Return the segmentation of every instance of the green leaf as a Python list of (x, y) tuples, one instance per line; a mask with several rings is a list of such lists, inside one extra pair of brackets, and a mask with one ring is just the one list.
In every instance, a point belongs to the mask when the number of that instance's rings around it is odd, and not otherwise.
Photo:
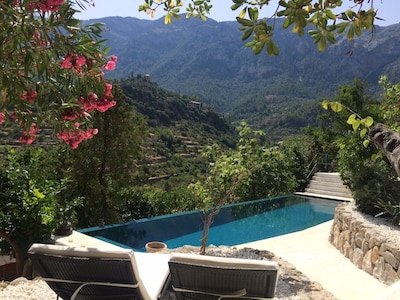
[(329, 101), (325, 100), (322, 102), (322, 107), (326, 110), (330, 109), (329, 108)]
[(364, 126), (368, 127), (368, 128), (372, 126), (374, 122), (374, 119), (371, 117), (369, 116), (364, 119), (365, 123), (364, 121)]
[(264, 43), (257, 42), (253, 47), (253, 51), (256, 55), (261, 53), (261, 52), (264, 47)]
[(360, 132), (360, 137), (363, 138), (367, 133), (367, 129), (365, 128), (363, 128)]
[(321, 36), (321, 37), (318, 44), (317, 49), (322, 52), (324, 52), (325, 51), (327, 46), (326, 41), (326, 40), (325, 36)]
[(254, 8), (249, 8), (248, 10), (249, 16), (252, 21), (257, 21), (258, 19), (258, 10), (255, 6)]
[(291, 18), (287, 17), (289, 18), (286, 18), (283, 24), (283, 28), (286, 29), (293, 23), (291, 20)]
[(361, 121), (357, 119), (351, 124), (354, 131), (356, 131), (359, 127), (361, 123)]
[(172, 15), (171, 13), (167, 13), (165, 16), (164, 21), (165, 24), (167, 25), (172, 23)]
[(337, 33), (340, 34), (342, 34), (346, 29), (349, 24), (350, 23), (345, 22), (341, 22), (343, 23), (340, 23), (336, 25), (337, 29)]
[(332, 111), (336, 112), (337, 113), (341, 111), (342, 111), (343, 107), (342, 107), (341, 103), (337, 102), (331, 102), (330, 104)]
[(352, 125), (356, 120), (356, 114), (352, 114), (348, 117), (347, 124)]
[(353, 40), (354, 38), (354, 26), (350, 26), (348, 31), (347, 38), (349, 40)]
[(253, 26), (252, 28), (247, 29), (243, 34), (242, 36), (242, 40), (244, 40), (248, 39), (253, 32), (254, 30)]
[(237, 4), (233, 4), (230, 8), (231, 10), (235, 10), (242, 6), (242, 4), (240, 3), (235, 3)]
[(326, 15), (329, 19), (334, 20), (336, 20), (336, 16), (332, 11), (328, 9), (329, 10), (325, 10)]
[(335, 44), (336, 42), (335, 38), (335, 34), (331, 32), (328, 32), (326, 36), (326, 37), (331, 44)]
[(237, 22), (245, 26), (254, 26), (255, 24), (255, 23), (247, 19), (236, 17)]
[(367, 139), (363, 141), (363, 145), (366, 149), (367, 148), (369, 144), (369, 140)]
[(279, 6), (286, 7), (289, 5), (285, 2), (287, 1), (280, 0), (282, 1), (279, 1)]
[(266, 42), (267, 46), (267, 53), (270, 55), (279, 55), (279, 50), (275, 43), (270, 39)]

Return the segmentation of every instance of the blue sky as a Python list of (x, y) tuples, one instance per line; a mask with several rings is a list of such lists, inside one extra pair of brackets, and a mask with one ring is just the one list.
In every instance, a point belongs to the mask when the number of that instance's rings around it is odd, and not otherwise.
[[(95, 0), (95, 7), (89, 7), (82, 13), (77, 16), (81, 19), (84, 20), (100, 18), (110, 16), (120, 16), (124, 17), (129, 16), (145, 19), (152, 19), (142, 12), (138, 13), (138, 5), (145, 1), (125, 0)], [(384, 26), (400, 22), (400, 16), (398, 10), (399, 0), (375, 0), (374, 5), (378, 10), (378, 16), (385, 19), (385, 21), (376, 21), (378, 25)], [(235, 18), (238, 14), (238, 10), (234, 12), (229, 9), (233, 1), (230, 0), (212, 0), (213, 7), (212, 10), (211, 18), (217, 21), (222, 21), (235, 20)], [(355, 3), (350, 0), (344, 0), (342, 8), (346, 8)], [(273, 10), (272, 6), (266, 10), (264, 9), (264, 16), (270, 16)], [(162, 17), (162, 9), (156, 14), (155, 19)]]

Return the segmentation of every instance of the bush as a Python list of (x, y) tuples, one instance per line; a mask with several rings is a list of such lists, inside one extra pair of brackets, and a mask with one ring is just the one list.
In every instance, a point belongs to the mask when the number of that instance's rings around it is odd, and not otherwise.
[(345, 145), (339, 152), (339, 169), (345, 184), (349, 186), (352, 191), (355, 202), (360, 211), (372, 215), (377, 215), (383, 211), (382, 203), (396, 203), (396, 195), (400, 195), (400, 183), (397, 178), (397, 176), (390, 164), (385, 159), (379, 159), (374, 162), (371, 158), (376, 151), (372, 146), (365, 148), (362, 144), (362, 139), (361, 141), (356, 134), (347, 137)]

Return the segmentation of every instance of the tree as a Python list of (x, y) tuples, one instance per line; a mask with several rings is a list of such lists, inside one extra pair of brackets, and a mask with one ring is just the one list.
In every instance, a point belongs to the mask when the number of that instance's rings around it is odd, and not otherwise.
[[(27, 150), (17, 152), (10, 149), (0, 165), (0, 238), (4, 239), (10, 246), (16, 258), (17, 274), (22, 275), (27, 251), (33, 242), (40, 242), (49, 241), (52, 232), (59, 224), (64, 209), (68, 207), (72, 207), (77, 204), (76, 199), (69, 201), (61, 197), (62, 192), (66, 187), (68, 182), (68, 178), (43, 178), (42, 168), (40, 167), (47, 154), (41, 149), (28, 148)], [(26, 273), (23, 275), (30, 275)]]
[(137, 164), (141, 151), (141, 143), (147, 136), (147, 127), (143, 117), (138, 116), (134, 108), (125, 102), (125, 97), (118, 85), (115, 92), (116, 107), (103, 113), (96, 112), (93, 116), (93, 123), (99, 130), (98, 135), (80, 146), (79, 148), (69, 152), (66, 164), (69, 168), (72, 181), (69, 190), (73, 191), (71, 197), (81, 197), (85, 198), (83, 207), (79, 212), (79, 226), (83, 227), (122, 222), (120, 215), (126, 213), (125, 201), (127, 197), (121, 197), (121, 193), (134, 184), (137, 173)]
[(85, 27), (74, 15), (78, 8), (83, 9), (89, 4), (90, 0), (7, 0), (0, 3), (0, 37), (1, 41), (0, 54), (0, 98), (0, 124), (7, 122), (14, 122), (22, 127), (21, 143), (32, 144), (41, 129), (46, 126), (52, 128), (59, 139), (63, 140), (72, 148), (76, 148), (82, 140), (90, 138), (97, 133), (97, 129), (91, 129), (89, 116), (95, 110), (103, 112), (115, 105), (112, 93), (112, 85), (105, 82), (103, 78), (103, 70), (114, 70), (117, 58), (113, 56), (108, 60), (106, 55), (109, 49), (103, 45), (101, 38), (102, 28), (101, 24), (92, 24)]
[(239, 153), (220, 153), (221, 149), (217, 145), (213, 145), (206, 148), (203, 154), (209, 159), (209, 170), (204, 181), (198, 181), (195, 183), (189, 185), (188, 188), (193, 194), (194, 198), (203, 212), (203, 232), (201, 242), (200, 254), (204, 255), (206, 249), (209, 230), (214, 218), (220, 211), (221, 207), (230, 201), (235, 198), (235, 191), (238, 184), (247, 173), (247, 169), (243, 165), (244, 162), (240, 160)]
[[(377, 13), (373, 5), (373, 1), (367, 0), (353, 0), (353, 7), (337, 14), (336, 10), (344, 4), (342, 0), (287, 0), (283, 1), (261, 0), (250, 1), (246, 0), (232, 0), (231, 10), (240, 10), (237, 21), (241, 26), (240, 30), (243, 31), (242, 40), (252, 39), (245, 45), (251, 48), (257, 55), (265, 48), (269, 55), (279, 55), (279, 50), (273, 40), (276, 18), (280, 17), (284, 18), (283, 28), (292, 28), (292, 31), (302, 37), (307, 26), (310, 25), (314, 28), (308, 32), (320, 51), (324, 51), (329, 43), (336, 43), (336, 35), (346, 33), (348, 40), (361, 35), (364, 30), (370, 30), (374, 28), (374, 20), (378, 18)], [(161, 6), (166, 13), (165, 18), (165, 24), (172, 23), (173, 18), (180, 19), (180, 9), (183, 5), (183, 0), (145, 0), (143, 4), (139, 6), (139, 11), (143, 11), (153, 16)], [(198, 1), (190, 1), (186, 8), (186, 17), (199, 17), (204, 20), (212, 8), (212, 0), (202, 0)], [(270, 18), (259, 18), (260, 10), (269, 5), (275, 5), (276, 9)]]
[[(203, 232), (201, 242), (200, 254), (205, 254), (209, 230), (215, 216), (219, 213), (222, 206), (228, 203), (251, 200), (285, 194), (290, 194), (295, 190), (297, 183), (295, 176), (289, 171), (295, 169), (292, 160), (294, 156), (289, 157), (285, 156), (290, 152), (284, 152), (275, 147), (268, 148), (262, 145), (261, 141), (264, 133), (260, 131), (252, 131), (246, 122), (241, 122), (237, 129), (239, 132), (240, 139), (235, 150), (224, 151), (216, 145), (207, 147), (204, 153), (208, 160), (208, 171), (204, 180), (189, 185), (189, 190), (193, 193), (193, 197), (197, 200), (198, 206), (203, 212)], [(259, 189), (253, 187), (259, 187)]]

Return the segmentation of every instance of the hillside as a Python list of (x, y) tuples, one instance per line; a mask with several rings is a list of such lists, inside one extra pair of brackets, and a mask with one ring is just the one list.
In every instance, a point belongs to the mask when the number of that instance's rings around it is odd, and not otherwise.
[(185, 181), (192, 182), (204, 168), (205, 164), (201, 156), (204, 147), (216, 143), (226, 148), (235, 147), (237, 134), (232, 125), (220, 114), (216, 112), (210, 107), (201, 103), (194, 97), (190, 97), (166, 90), (160, 87), (148, 77), (140, 76), (133, 76), (115, 81), (122, 89), (128, 103), (135, 107), (138, 113), (146, 117), (151, 134), (143, 146), (144, 159), (140, 163), (143, 170), (143, 184), (149, 183), (162, 185), (165, 190), (165, 185), (173, 186), (177, 182), (181, 183)]

